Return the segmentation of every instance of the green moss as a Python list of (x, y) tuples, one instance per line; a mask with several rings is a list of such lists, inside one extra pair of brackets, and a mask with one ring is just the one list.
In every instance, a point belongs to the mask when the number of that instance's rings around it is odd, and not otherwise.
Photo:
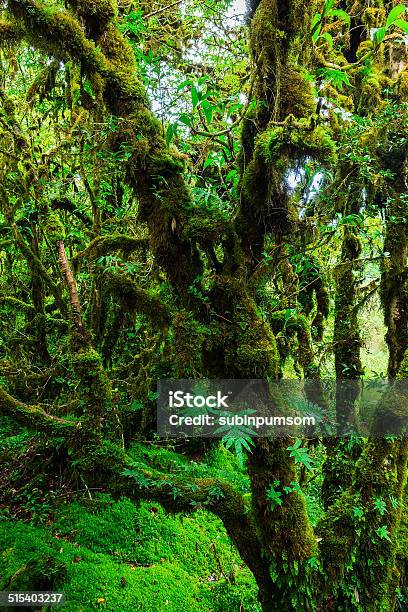
[(327, 574), (328, 588), (333, 588), (333, 584), (341, 581), (343, 575), (345, 563), (350, 560), (355, 538), (354, 526), (352, 520), (354, 506), (359, 506), (359, 500), (352, 494), (347, 491), (339, 496), (319, 524), (317, 530), (317, 534), (321, 539), (320, 547), (324, 564), (324, 569)]
[[(0, 538), (3, 550), (0, 556), (1, 587), (9, 584), (11, 577), (25, 566), (43, 566), (45, 576), (50, 568), (62, 570), (54, 584), (67, 594), (66, 610), (71, 611), (101, 609), (151, 612), (188, 610), (194, 612), (221, 612), (238, 609), (243, 601), (248, 611), (258, 611), (255, 582), (249, 571), (244, 568), (220, 521), (209, 513), (198, 511), (191, 517), (167, 516), (158, 504), (142, 503), (139, 507), (125, 498), (115, 502), (109, 495), (97, 495), (93, 503), (86, 506), (75, 502), (61, 505), (56, 514), (55, 520), (48, 529), (35, 527), (19, 522), (13, 524), (2, 521), (0, 525)], [(227, 578), (222, 577), (220, 567)]]
[(357, 57), (359, 60), (363, 57), (370, 51), (373, 49), (373, 42), (370, 40), (365, 40), (360, 43), (356, 53)]
[(232, 318), (233, 326), (229, 325), (226, 330), (229, 337), (224, 349), (225, 364), (231, 378), (276, 378), (279, 370), (279, 356), (275, 337), (268, 323), (262, 321), (259, 316), (255, 302), (248, 292), (244, 283), (238, 278), (224, 276), (217, 277), (218, 307), (220, 312), (224, 310), (228, 311), (228, 318)]
[(110, 235), (97, 237), (89, 244), (85, 250), (76, 255), (75, 260), (85, 257), (91, 261), (116, 251), (121, 251), (126, 256), (139, 249), (144, 249), (148, 248), (148, 238), (137, 238), (130, 236), (117, 233)]
[(362, 22), (366, 25), (368, 29), (374, 28), (378, 28), (384, 26), (386, 22), (386, 11), (384, 7), (379, 8), (375, 7), (366, 7), (362, 15)]
[(243, 493), (248, 493), (249, 489), (249, 479), (243, 467), (239, 465), (236, 457), (223, 447), (216, 446), (197, 463), (171, 449), (134, 443), (128, 451), (131, 459), (142, 465), (146, 468), (153, 467), (169, 475), (174, 474), (182, 478), (184, 474), (188, 471), (190, 477), (197, 478), (209, 477), (227, 481), (236, 487), (237, 490)]
[(81, 470), (88, 472), (91, 478), (103, 484), (106, 477), (109, 478), (115, 477), (121, 471), (126, 460), (126, 456), (122, 447), (114, 442), (105, 440), (99, 444), (94, 444), (92, 440), (89, 444), (86, 439), (77, 452), (77, 463)]
[(332, 138), (326, 127), (319, 125), (311, 129), (306, 120), (304, 120), (304, 126), (292, 132), (291, 139), (292, 145), (296, 146), (306, 154), (314, 157), (330, 165), (335, 165), (337, 161), (337, 150), (335, 141)]
[(185, 228), (182, 236), (189, 240), (198, 240), (203, 247), (208, 246), (208, 242), (214, 243), (220, 237), (228, 231), (228, 215), (223, 211), (216, 209), (212, 209), (197, 207), (190, 211), (193, 213), (187, 219)]
[(377, 76), (374, 74), (363, 79), (361, 89), (361, 94), (359, 104), (360, 112), (365, 112), (369, 110), (378, 110), (385, 106), (386, 102), (383, 100), (382, 93), (382, 86)]
[(65, 237), (65, 229), (64, 225), (57, 214), (52, 212), (48, 212), (46, 219), (45, 227), (44, 228), (48, 239), (54, 244), (60, 241), (63, 241)]
[(402, 380), (408, 379), (408, 348), (405, 352), (405, 354), (400, 366), (399, 369), (397, 377)]
[(283, 126), (279, 126), (270, 129), (260, 136), (257, 142), (258, 145), (262, 151), (264, 156), (266, 160), (271, 162), (276, 160), (281, 154), (282, 148), (285, 143), (286, 139), (286, 131)]
[(264, 322), (254, 322), (252, 323), (242, 323), (246, 327), (240, 334), (239, 341), (233, 355), (233, 361), (230, 365), (235, 367), (243, 378), (277, 378), (278, 374), (279, 355), (277, 350), (276, 341), (271, 329)]
[(397, 85), (397, 90), (401, 100), (408, 100), (408, 69), (404, 69), (401, 73), (398, 80)]
[[(303, 608), (302, 591), (308, 585), (307, 568), (307, 559), (317, 554), (317, 544), (307, 515), (304, 496), (297, 492), (286, 495), (282, 505), (273, 507), (267, 493), (272, 483), (277, 481), (281, 490), (297, 480), (294, 464), (287, 450), (287, 440), (259, 438), (254, 449), (248, 456), (248, 467), (251, 479), (252, 499), (252, 513), (265, 557), (269, 560), (269, 570), (273, 584), (271, 598), (266, 609), (278, 610), (284, 601), (286, 610), (293, 612)], [(308, 597), (306, 610), (313, 609)], [(297, 585), (296, 593), (293, 597), (294, 579)]]
[(281, 116), (285, 117), (292, 115), (297, 118), (308, 117), (316, 112), (316, 93), (313, 88), (312, 81), (309, 74), (303, 68), (292, 66), (286, 66), (281, 83), (281, 98), (280, 102), (281, 106)]
[[(102, 423), (108, 428), (107, 418), (111, 411), (112, 385), (102, 365), (102, 361), (100, 356), (95, 349), (89, 346), (74, 350), (72, 354), (72, 365), (74, 370), (80, 381), (80, 393), (81, 403), (83, 407), (83, 419), (86, 424), (84, 430), (85, 433), (91, 436), (100, 434)], [(114, 432), (108, 432), (109, 435)]]
[(99, 35), (116, 16), (117, 10), (116, 2), (112, 0), (89, 0), (85, 1), (81, 0), (70, 0), (70, 4), (78, 15), (85, 20), (88, 29), (93, 36)]
[(180, 378), (195, 378), (202, 370), (202, 349), (206, 336), (207, 329), (196, 321), (190, 312), (185, 311), (181, 311), (173, 316), (173, 342), (172, 353), (174, 356), (175, 375)]
[(0, 296), (0, 304), (4, 304), (9, 305), (14, 308), (21, 311), (26, 313), (33, 314), (35, 310), (34, 306), (26, 303), (16, 298), (9, 296)]
[(124, 38), (115, 23), (111, 23), (106, 29), (100, 42), (102, 48), (106, 56), (116, 69), (125, 75), (127, 70), (132, 69), (137, 70), (134, 52), (130, 44), (125, 37)]
[(43, 591), (56, 590), (63, 582), (66, 576), (66, 565), (61, 561), (52, 556), (40, 556), (30, 560), (16, 571), (9, 579), (4, 588), (11, 591)]
[(95, 552), (111, 556), (119, 562), (146, 565), (177, 559), (181, 569), (204, 578), (214, 570), (216, 560), (210, 545), (213, 538), (222, 548), (222, 563), (230, 568), (238, 558), (219, 520), (201, 509), (191, 517), (168, 516), (160, 505), (143, 502), (138, 506), (126, 498), (116, 501), (106, 495), (97, 497), (93, 508), (88, 509), (79, 503), (74, 503), (62, 509), (53, 526), (54, 533), (67, 537), (75, 532), (75, 540), (79, 545)]
[(184, 171), (185, 165), (184, 160), (168, 151), (164, 150), (157, 154), (151, 156), (149, 160), (150, 164), (150, 168), (153, 176), (157, 176), (161, 178), (165, 178)]
[(56, 434), (70, 433), (75, 427), (68, 421), (62, 420), (56, 417), (50, 417), (40, 406), (26, 405), (15, 399), (11, 396), (0, 386), (0, 409), (3, 415), (11, 417), (16, 421), (31, 429)]
[(103, 64), (103, 59), (93, 43), (87, 40), (86, 35), (76, 19), (70, 14), (39, 3), (24, 0), (20, 2), (10, 2), (10, 9), (16, 17), (23, 20), (26, 25), (27, 34), (38, 48), (48, 51), (53, 51), (57, 57), (61, 57), (65, 59), (70, 55), (84, 62), (84, 67), (93, 70), (98, 70)]
[(106, 275), (106, 289), (111, 292), (126, 310), (133, 313), (136, 312), (144, 315), (162, 328), (169, 325), (171, 318), (171, 311), (169, 307), (158, 298), (154, 290), (147, 291), (137, 286), (137, 284), (127, 276), (123, 274), (112, 273)]
[[(10, 8), (17, 19), (21, 19), (25, 23), (27, 36), (37, 48), (53, 53), (57, 57), (65, 60), (73, 58), (80, 62), (84, 70), (91, 74), (96, 72), (102, 75), (106, 81), (105, 97), (110, 103), (112, 111), (119, 115), (124, 111), (128, 113), (135, 109), (137, 102), (145, 101), (144, 87), (134, 75), (135, 71), (134, 57), (130, 45), (124, 41), (115, 27), (109, 26), (99, 49), (93, 41), (88, 39), (77, 18), (71, 14), (38, 2), (24, 0), (20, 2), (10, 2)], [(112, 54), (106, 58), (102, 51)]]
[(337, 158), (337, 148), (336, 144), (327, 128), (320, 125), (313, 127), (310, 118), (306, 119), (302, 119), (294, 123), (290, 117), (287, 121), (287, 126), (274, 127), (265, 132), (259, 139), (259, 146), (267, 162), (277, 162), (283, 156), (307, 155), (319, 160), (329, 165), (335, 165)]
[(23, 29), (17, 23), (4, 19), (0, 18), (0, 47), (4, 47), (9, 45), (13, 45), (21, 39), (24, 33)]

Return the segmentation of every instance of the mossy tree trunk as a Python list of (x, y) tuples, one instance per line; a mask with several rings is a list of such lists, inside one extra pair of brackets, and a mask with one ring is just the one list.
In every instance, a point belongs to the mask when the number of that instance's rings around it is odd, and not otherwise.
[[(323, 499), (326, 508), (337, 499), (339, 495), (351, 485), (355, 462), (359, 454), (359, 443), (351, 444), (347, 436), (349, 431), (357, 426), (355, 403), (360, 392), (359, 380), (363, 373), (360, 353), (362, 344), (358, 316), (358, 293), (361, 247), (357, 226), (350, 223), (344, 227), (340, 260), (335, 271), (336, 290), (335, 301), (333, 347), (336, 378), (336, 416), (338, 436), (326, 439), (325, 444), (327, 453), (324, 465)], [(357, 220), (361, 203), (359, 199), (363, 186), (349, 179), (357, 169), (345, 167), (339, 171), (339, 175), (348, 180), (350, 184), (342, 214), (351, 218)]]

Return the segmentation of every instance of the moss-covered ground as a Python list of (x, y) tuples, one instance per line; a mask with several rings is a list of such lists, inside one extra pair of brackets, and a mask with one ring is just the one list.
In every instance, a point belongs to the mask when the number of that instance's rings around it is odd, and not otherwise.
[[(118, 612), (136, 611), (153, 612), (258, 611), (257, 590), (254, 579), (239, 557), (220, 520), (203, 508), (188, 515), (169, 515), (157, 504), (142, 502), (138, 504), (124, 497), (117, 500), (99, 491), (89, 491), (80, 485), (60, 486), (59, 480), (48, 477), (46, 467), (43, 476), (36, 479), (25, 471), (24, 460), (36, 453), (37, 445), (47, 444), (33, 438), (23, 430), (15, 430), (11, 420), (2, 418), (0, 422), (0, 445), (4, 469), (0, 485), (0, 590), (39, 590), (58, 589), (66, 593), (67, 603), (63, 610), (74, 612), (103, 609)], [(225, 451), (210, 453), (206, 469), (221, 476), (229, 476), (242, 490), (246, 488), (245, 476), (237, 470), (234, 457)], [(170, 472), (182, 470), (191, 460), (177, 458), (178, 464), (174, 465), (177, 455), (164, 449), (135, 445), (132, 452), (135, 462), (148, 454), (151, 462), (157, 461)], [(19, 461), (11, 460), (18, 448)]]

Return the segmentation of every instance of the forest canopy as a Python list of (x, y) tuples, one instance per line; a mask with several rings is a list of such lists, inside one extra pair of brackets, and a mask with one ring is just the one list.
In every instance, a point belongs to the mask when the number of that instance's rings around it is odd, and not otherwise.
[[(395, 0), (366, 0), (139, 0), (0, 0), (0, 591), (65, 591), (68, 610), (235, 612), (322, 611), (390, 612), (408, 609), (408, 440), (406, 435), (386, 435), (376, 412), (368, 435), (255, 437), (242, 430), (227, 431), (222, 439), (166, 438), (157, 434), (156, 409), (159, 380), (296, 380), (305, 382), (305, 401), (319, 410), (332, 406), (338, 421), (358, 419), (361, 388), (382, 380), (389, 384), (380, 406), (389, 421), (407, 424), (408, 401), (393, 402), (408, 377), (408, 67), (408, 6)], [(347, 392), (328, 397), (327, 380), (348, 381)], [(311, 402), (308, 380), (318, 392)]]

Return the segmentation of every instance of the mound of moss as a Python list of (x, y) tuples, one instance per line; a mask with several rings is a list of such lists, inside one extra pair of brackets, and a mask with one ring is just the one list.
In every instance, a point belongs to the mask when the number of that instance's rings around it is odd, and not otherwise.
[(195, 612), (230, 610), (258, 610), (256, 587), (252, 576), (242, 564), (220, 522), (210, 514), (199, 510), (193, 517), (167, 516), (161, 507), (143, 503), (137, 508), (128, 498), (115, 501), (105, 494), (96, 497), (94, 503), (86, 505), (75, 502), (61, 506), (53, 522), (46, 527), (4, 520), (0, 522), (0, 539), (3, 551), (0, 556), (0, 589), (60, 589), (67, 594), (66, 610), (71, 611), (100, 609), (128, 611), (139, 610), (148, 612), (189, 610)]

